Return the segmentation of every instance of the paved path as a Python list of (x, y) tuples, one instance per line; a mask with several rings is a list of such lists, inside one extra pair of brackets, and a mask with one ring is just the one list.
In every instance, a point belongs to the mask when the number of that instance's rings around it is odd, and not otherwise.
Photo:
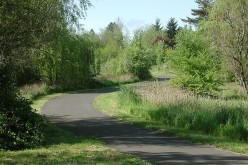
[(50, 120), (52, 122), (57, 124), (64, 129), (74, 132), (78, 135), (96, 138), (105, 141), (108, 146), (124, 152), (135, 154), (141, 158), (155, 164), (185, 165), (186, 164), (190, 165), (197, 164), (214, 164), (237, 165), (244, 164), (248, 165), (248, 157), (242, 156), (225, 151), (221, 151), (206, 145), (197, 145), (181, 139), (164, 135), (137, 127), (131, 126), (123, 122), (112, 118), (96, 110), (92, 106), (92, 102), (95, 97), (101, 94), (115, 91), (116, 89), (108, 89), (95, 92), (84, 93), (76, 94), (66, 94), (52, 99), (46, 103), (42, 109), (42, 113), (46, 115)]

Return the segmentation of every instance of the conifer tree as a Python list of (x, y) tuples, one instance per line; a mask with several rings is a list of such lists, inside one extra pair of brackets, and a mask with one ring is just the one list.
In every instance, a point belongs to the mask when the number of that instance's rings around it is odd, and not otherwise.
[(200, 21), (205, 20), (208, 18), (210, 7), (211, 9), (211, 5), (213, 1), (214, 0), (195, 0), (195, 1), (198, 5), (198, 9), (192, 9), (191, 12), (192, 10), (191, 14), (195, 17), (193, 18), (188, 17), (185, 19), (181, 19), (182, 21), (190, 24), (197, 25)]
[(153, 24), (153, 28), (154, 27), (156, 31), (160, 31), (164, 28), (161, 26), (161, 22), (159, 18), (158, 17), (155, 21), (155, 24)]
[(176, 20), (174, 19), (176, 18), (170, 18), (170, 19), (167, 24), (166, 29), (167, 36), (170, 41), (174, 47), (175, 43), (176, 45), (175, 40), (175, 36), (178, 30), (178, 25)]

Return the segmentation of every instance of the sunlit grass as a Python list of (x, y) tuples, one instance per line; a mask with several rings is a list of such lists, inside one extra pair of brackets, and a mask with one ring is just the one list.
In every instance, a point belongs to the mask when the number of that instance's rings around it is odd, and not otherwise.
[[(107, 147), (100, 141), (93, 139), (85, 138), (77, 136), (72, 133), (63, 130), (59, 128), (55, 125), (47, 123), (44, 134), (45, 134), (45, 141), (43, 147), (39, 148), (20, 151), (0, 151), (0, 164), (4, 165), (11, 164), (21, 165), (26, 164), (34, 165), (39, 164), (45, 164), (43, 165), (51, 164), (70, 164), (74, 165), (83, 164), (90, 164), (88, 165), (96, 164), (107, 165), (111, 164), (116, 165), (116, 164), (121, 165), (131, 164), (138, 165), (143, 165), (150, 164), (132, 155), (123, 153)], [(32, 107), (40, 112), (41, 109), (45, 102), (53, 98), (62, 95), (60, 94), (54, 94), (41, 97), (32, 104)]]
[(62, 130), (53, 125), (49, 125), (47, 129), (47, 135), (46, 137), (47, 141), (42, 148), (35, 149), (31, 150), (17, 151), (0, 151), (0, 164), (16, 164), (20, 165), (27, 164), (34, 164), (32, 165), (41, 164), (74, 164), (72, 165), (81, 164), (124, 164), (149, 164), (129, 154), (124, 154), (112, 149), (107, 147), (101, 142), (97, 140), (92, 139), (88, 139), (76, 136), (71, 133)]
[(41, 99), (34, 100), (31, 106), (34, 110), (36, 110), (37, 113), (41, 113), (41, 109), (45, 103), (49, 100), (58, 96), (60, 96), (64, 93), (57, 93), (55, 94), (47, 95), (40, 98)]
[(152, 67), (150, 71), (152, 76), (154, 77), (158, 77), (164, 75), (171, 76), (175, 76), (174, 70), (173, 72), (167, 65), (163, 64), (164, 65), (156, 65)]
[[(139, 94), (142, 100), (142, 102), (132, 99), (135, 95), (130, 92), (124, 90), (124, 95), (120, 92), (99, 96), (94, 103), (95, 107), (108, 114), (134, 124), (142, 125), (147, 128), (155, 129), (159, 131), (189, 139), (190, 139), (194, 142), (199, 142), (209, 144), (236, 152), (248, 154), (248, 145), (247, 141), (248, 133), (248, 122), (247, 117), (248, 103), (244, 100), (226, 100), (222, 98), (216, 99), (209, 97), (200, 97), (184, 91), (169, 87), (168, 85), (159, 83), (154, 85), (142, 87), (134, 90), (134, 92)], [(111, 104), (104, 104), (107, 102), (111, 102)]]

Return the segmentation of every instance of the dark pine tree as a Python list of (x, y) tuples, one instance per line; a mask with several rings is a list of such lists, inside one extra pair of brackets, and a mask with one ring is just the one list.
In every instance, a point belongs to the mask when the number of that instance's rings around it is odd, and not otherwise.
[(160, 31), (164, 28), (161, 26), (161, 22), (159, 18), (158, 17), (155, 21), (155, 24), (153, 24), (153, 28), (154, 27), (156, 31)]
[(170, 19), (167, 24), (166, 27), (167, 36), (169, 40), (171, 43), (172, 47), (175, 46), (176, 42), (175, 41), (175, 36), (178, 30), (178, 25), (176, 20), (174, 19), (176, 18), (170, 18)]
[(191, 14), (195, 17), (193, 18), (188, 17), (185, 19), (181, 19), (182, 21), (190, 24), (197, 25), (200, 21), (208, 19), (209, 11), (211, 8), (211, 7), (213, 0), (195, 0), (195, 1), (198, 5), (198, 9), (192, 9), (191, 12), (192, 10)]

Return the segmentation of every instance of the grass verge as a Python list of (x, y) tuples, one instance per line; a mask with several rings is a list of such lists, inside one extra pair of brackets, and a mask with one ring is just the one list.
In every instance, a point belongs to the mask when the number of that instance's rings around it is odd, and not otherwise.
[[(39, 148), (20, 151), (0, 151), (0, 164), (4, 165), (9, 164), (14, 164), (18, 165), (29, 164), (73, 164), (73, 165), (80, 164), (103, 164), (101, 165), (117, 164), (119, 165), (124, 164), (145, 165), (150, 164), (132, 155), (119, 152), (119, 151), (114, 150), (107, 147), (100, 141), (93, 139), (82, 138), (71, 133), (63, 130), (52, 124), (48, 123), (45, 129), (45, 142), (43, 147)], [(34, 101), (33, 107), (38, 110), (40, 110), (42, 106), (47, 100), (56, 97), (62, 94), (54, 94), (52, 95), (44, 96), (39, 99)]]
[(39, 99), (34, 100), (31, 106), (32, 108), (36, 110), (36, 112), (40, 114), (41, 113), (41, 109), (42, 107), (45, 103), (46, 102), (49, 100), (58, 96), (60, 96), (64, 93), (55, 93), (57, 94), (52, 94), (40, 97)]
[(26, 164), (74, 164), (72, 165), (81, 164), (124, 164), (149, 164), (131, 155), (121, 153), (115, 150), (110, 149), (104, 145), (99, 141), (92, 139), (87, 139), (76, 136), (68, 132), (62, 130), (53, 125), (49, 125), (46, 132), (47, 136), (46, 139), (50, 141), (42, 148), (30, 150), (18, 151), (0, 151), (0, 164), (21, 164), (19, 165)]
[[(123, 98), (122, 100), (123, 104), (121, 105), (118, 99), (118, 92), (113, 93), (102, 95), (96, 98), (94, 102), (94, 106), (98, 109), (109, 115), (120, 119), (128, 122), (132, 124), (141, 125), (149, 129), (153, 129), (158, 131), (164, 133), (184, 138), (191, 140), (192, 142), (205, 144), (209, 144), (219, 148), (226, 149), (235, 152), (244, 154), (248, 155), (248, 145), (247, 141), (241, 141), (237, 139), (233, 139), (227, 138), (223, 136), (217, 136), (209, 134), (201, 133), (197, 131), (190, 130), (183, 127), (175, 126), (169, 124), (165, 124), (165, 121), (153, 116), (158, 109), (151, 109), (151, 106), (147, 106), (144, 104), (135, 105), (131, 105), (130, 102), (126, 104)], [(161, 111), (157, 115), (162, 116)], [(152, 96), (155, 96), (159, 93), (155, 93), (157, 94)], [(137, 99), (136, 102), (140, 102)], [(162, 91), (160, 87), (160, 92)], [(178, 100), (173, 100), (176, 102)], [(151, 93), (148, 94), (151, 96)], [(232, 133), (235, 134), (235, 132)], [(178, 94), (177, 97), (178, 99)], [(166, 96), (169, 97), (171, 96)]]

